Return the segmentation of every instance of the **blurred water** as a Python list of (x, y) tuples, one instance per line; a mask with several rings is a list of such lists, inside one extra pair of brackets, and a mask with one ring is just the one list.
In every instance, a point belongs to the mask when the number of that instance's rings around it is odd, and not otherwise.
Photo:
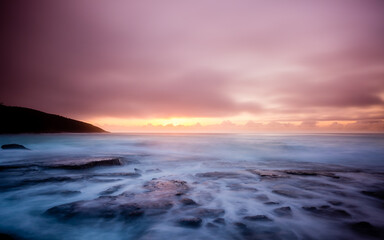
[[(0, 166), (13, 166), (24, 164), (25, 168), (8, 168), (1, 170), (0, 215), (0, 231), (28, 239), (211, 239), (263, 239), (266, 235), (270, 239), (364, 239), (368, 237), (352, 231), (346, 226), (355, 222), (366, 221), (379, 228), (384, 226), (383, 200), (360, 193), (364, 191), (381, 191), (384, 181), (384, 134), (304, 134), (300, 135), (256, 134), (49, 134), (33, 135), (0, 135), (0, 144), (18, 143), (28, 147), (32, 151), (14, 150), (0, 150)], [(200, 206), (225, 210), (226, 226), (214, 224), (212, 219), (204, 219), (200, 228), (186, 228), (176, 224), (177, 219), (188, 215), (188, 210), (176, 204), (161, 216), (145, 216), (138, 220), (128, 222), (115, 219), (99, 219), (82, 222), (61, 221), (43, 215), (46, 210), (57, 205), (83, 200), (97, 199), (104, 190), (121, 184), (119, 190), (110, 194), (116, 196), (124, 192), (141, 193), (147, 191), (141, 187), (153, 178), (181, 180), (186, 181), (191, 188), (187, 196), (197, 202)], [(72, 159), (119, 157), (125, 159), (125, 166), (101, 167), (77, 171), (39, 168), (41, 164)], [(88, 174), (136, 172), (142, 175), (136, 178), (115, 177), (82, 179), (77, 181), (61, 181), (24, 184), (39, 177), (66, 176), (83, 176)], [(286, 178), (266, 179), (248, 170), (288, 170), (317, 170), (337, 174), (338, 178), (319, 176), (290, 175)], [(351, 217), (341, 218), (313, 214), (303, 210), (303, 206), (320, 206), (336, 200), (343, 203), (340, 209), (347, 211)], [(267, 223), (246, 222), (243, 217), (261, 214), (274, 220)], [(199, 177), (199, 173), (226, 172), (238, 173), (240, 177)], [(288, 206), (293, 210), (290, 218), (278, 216), (273, 210), (278, 207)], [(279, 189), (288, 190), (294, 193), (304, 189), (307, 195), (285, 196), (273, 191)], [(266, 201), (279, 202), (278, 206), (265, 205)], [(266, 229), (259, 233), (253, 229)], [(381, 235), (377, 234), (368, 236), (374, 238)]]

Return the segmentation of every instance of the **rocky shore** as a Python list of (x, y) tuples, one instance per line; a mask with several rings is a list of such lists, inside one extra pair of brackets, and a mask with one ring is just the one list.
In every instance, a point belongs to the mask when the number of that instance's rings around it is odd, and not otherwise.
[[(65, 203), (50, 207), (41, 213), (42, 218), (52, 218), (65, 224), (77, 223), (82, 224), (103, 221), (114, 221), (130, 224), (144, 221), (147, 227), (167, 219), (162, 223), (174, 228), (196, 229), (193, 231), (215, 231), (226, 232), (234, 237), (249, 239), (299, 239), (310, 236), (310, 232), (303, 230), (302, 232), (288, 228), (286, 224), (299, 224), (302, 218), (310, 218), (313, 222), (321, 221), (331, 225), (337, 225), (343, 235), (351, 235), (362, 239), (366, 237), (379, 239), (383, 237), (382, 222), (373, 222), (365, 211), (365, 205), (355, 203), (364, 202), (383, 210), (382, 186), (372, 184), (363, 184), (354, 180), (362, 177), (379, 180), (384, 178), (383, 173), (364, 173), (351, 169), (246, 169), (238, 171), (216, 171), (191, 174), (185, 177), (176, 175), (161, 176), (161, 169), (156, 170), (157, 177), (139, 184), (128, 180), (152, 173), (151, 169), (143, 170), (136, 168), (128, 173), (125, 168), (132, 163), (125, 158), (90, 158), (46, 163), (33, 163), (18, 165), (1, 165), (2, 182), (0, 186), (3, 191), (22, 191), (29, 188), (60, 183), (60, 187), (54, 191), (48, 192), (35, 191), (35, 195), (44, 196), (60, 196)], [(101, 183), (114, 183), (100, 192), (98, 198), (70, 202), (70, 197), (83, 195), (82, 191), (71, 189), (60, 189), (66, 184), (77, 182), (96, 184)], [(134, 191), (124, 189), (130, 184), (137, 184)], [(49, 171), (64, 171), (47, 176)], [(114, 172), (104, 172), (112, 167)]]
[[(229, 165), (224, 161), (181, 160), (163, 155), (131, 153), (129, 154), (102, 156), (81, 156), (41, 158), (32, 157), (28, 160), (1, 162), (0, 202), (2, 211), (0, 215), (0, 232), (9, 239), (58, 239), (62, 238), (81, 239), (93, 238), (98, 239), (153, 239), (297, 239), (380, 239), (384, 237), (383, 227), (384, 201), (383, 195), (384, 172), (379, 170), (355, 168), (344, 165), (313, 163), (282, 162), (271, 161), (258, 164), (241, 163)], [(34, 151), (15, 151), (15, 154), (34, 154)]]

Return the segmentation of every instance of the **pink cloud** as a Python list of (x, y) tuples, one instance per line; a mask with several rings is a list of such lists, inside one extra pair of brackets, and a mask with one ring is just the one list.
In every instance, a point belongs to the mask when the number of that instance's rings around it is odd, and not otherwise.
[(382, 45), (384, 41), (384, 2), (375, 0), (359, 1), (352, 0), (298, 1), (294, 4), (283, 1), (264, 2), (256, 1), (112, 1), (59, 1), (40, 0), (32, 2), (16, 1), (1, 3), (1, 34), (5, 41), (0, 45), (2, 53), (0, 100), (6, 104), (32, 107), (46, 111), (85, 119), (103, 116), (138, 118), (171, 117), (215, 117), (219, 119), (246, 113), (271, 121), (295, 120), (302, 121), (313, 121), (338, 118), (356, 120), (370, 119), (380, 121), (383, 117), (384, 75), (384, 51)]

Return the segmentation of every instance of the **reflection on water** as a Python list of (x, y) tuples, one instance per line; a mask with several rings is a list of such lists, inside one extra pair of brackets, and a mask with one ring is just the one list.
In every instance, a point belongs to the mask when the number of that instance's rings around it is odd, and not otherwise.
[(17, 143), (28, 147), (32, 151), (14, 150), (0, 150), (0, 232), (22, 239), (378, 239), (383, 238), (384, 217), (384, 136), (377, 134), (270, 135), (242, 134), (177, 134), (173, 135), (127, 134), (49, 134), (45, 135), (0, 135), (0, 144)]

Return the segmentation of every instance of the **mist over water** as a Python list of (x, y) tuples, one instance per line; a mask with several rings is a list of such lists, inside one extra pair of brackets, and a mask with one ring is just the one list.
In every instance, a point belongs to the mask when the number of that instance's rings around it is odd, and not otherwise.
[[(254, 134), (43, 134), (39, 135), (0, 135), (0, 144), (18, 143), (32, 150), (0, 150), (0, 232), (22, 239), (342, 239), (381, 239), (384, 226), (384, 134), (304, 134), (300, 135)], [(89, 165), (75, 169), (71, 164), (97, 162), (106, 159), (119, 159), (121, 164)]]

